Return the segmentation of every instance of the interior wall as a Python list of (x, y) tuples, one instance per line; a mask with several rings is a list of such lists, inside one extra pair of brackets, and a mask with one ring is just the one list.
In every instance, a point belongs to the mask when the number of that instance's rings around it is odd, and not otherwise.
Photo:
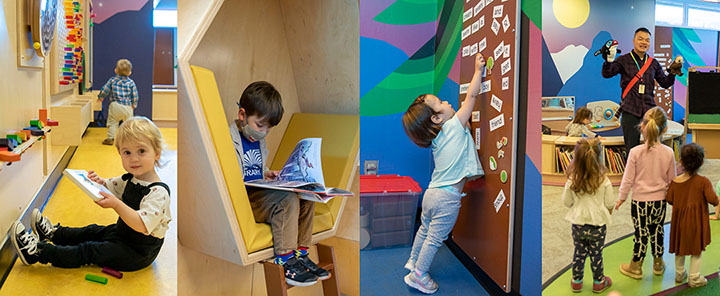
[(210, 69), (214, 72), (225, 111), (228, 125), (237, 118), (238, 107), (237, 103), (244, 89), (253, 81), (263, 80), (272, 83), (281, 95), (285, 112), (282, 121), (269, 134), (266, 139), (270, 154), (265, 163), (270, 164), (293, 112), (301, 112), (289, 49), (282, 20), (282, 15), (279, 1), (257, 1), (243, 0), (224, 2), (190, 60), (190, 64)]
[(198, 29), (204, 16), (210, 9), (213, 3), (218, 1), (207, 1), (185, 0), (177, 0), (177, 16), (180, 21), (177, 25), (177, 48), (178, 56), (186, 50), (192, 34), (194, 34)]
[[(112, 16), (94, 21), (93, 60), (94, 66), (93, 89), (98, 90), (113, 76), (117, 60), (124, 58), (129, 59), (133, 65), (132, 73), (130, 77), (135, 81), (139, 96), (138, 106), (135, 110), (135, 115), (141, 115), (152, 119), (152, 85), (154, 46), (154, 30), (152, 22), (153, 1), (146, 2), (140, 10), (136, 10), (137, 1), (122, 2), (127, 10), (117, 12), (118, 5), (100, 6), (96, 3), (93, 9), (101, 13), (104, 9), (113, 9)], [(103, 104), (106, 116), (110, 100), (105, 100)]]
[[(17, 1), (3, 1), (0, 13), (0, 19), (5, 23), (0, 32), (0, 68), (4, 74), (0, 82), (0, 137), (4, 137), (9, 131), (18, 131), (29, 125), (29, 120), (38, 118), (38, 110), (43, 107), (43, 90), (48, 94), (45, 104), (47, 107), (60, 97), (68, 94), (59, 94), (53, 97), (49, 97), (49, 87), (43, 88), (43, 70), (39, 69), (19, 68), (17, 62)], [(43, 159), (47, 154), (48, 160), (47, 165), (49, 169), (55, 166), (68, 146), (59, 146), (43, 145), (49, 140), (44, 140), (45, 143), (39, 143), (34, 145), (23, 154), (20, 161), (8, 166), (3, 163), (0, 169), (0, 230), (4, 235), (11, 225), (26, 209), (47, 178), (44, 174)], [(46, 81), (49, 81), (49, 71), (45, 71)], [(1, 244), (7, 237), (3, 235), (0, 239)]]
[(359, 42), (358, 1), (354, 0), (331, 1), (321, 0), (306, 1), (302, 0), (290, 0), (282, 2), (281, 8), (284, 27), (291, 58), (301, 112), (311, 113), (358, 114), (359, 110)]

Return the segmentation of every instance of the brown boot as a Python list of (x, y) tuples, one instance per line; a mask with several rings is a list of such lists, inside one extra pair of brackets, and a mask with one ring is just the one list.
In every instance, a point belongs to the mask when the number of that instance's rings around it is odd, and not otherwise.
[(101, 143), (104, 145), (113, 145), (114, 143), (114, 139), (107, 138)]
[(631, 278), (638, 279), (642, 279), (642, 262), (644, 261), (632, 261), (628, 264), (624, 264), (626, 263), (621, 264), (620, 269), (621, 273)]
[(663, 274), (665, 270), (665, 264), (662, 258), (663, 257), (654, 257), (653, 264), (653, 274), (656, 275), (663, 275)]

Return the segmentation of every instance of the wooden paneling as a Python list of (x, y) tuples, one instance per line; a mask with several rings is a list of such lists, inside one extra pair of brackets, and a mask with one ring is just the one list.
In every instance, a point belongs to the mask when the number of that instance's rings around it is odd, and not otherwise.
[(353, 0), (328, 1), (324, 0), (291, 0), (281, 2), (282, 14), (292, 65), (297, 87), (297, 93), (302, 112), (314, 113), (359, 114), (359, 13), (358, 2)]

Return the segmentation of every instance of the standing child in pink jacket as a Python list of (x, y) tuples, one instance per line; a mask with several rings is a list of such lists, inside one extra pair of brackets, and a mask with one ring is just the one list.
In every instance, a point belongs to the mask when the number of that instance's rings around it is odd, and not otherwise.
[(623, 204), (632, 190), (631, 214), (634, 227), (634, 244), (632, 260), (629, 264), (621, 264), (620, 270), (624, 275), (636, 279), (642, 279), (642, 264), (645, 257), (648, 241), (652, 242), (653, 270), (654, 275), (662, 275), (665, 269), (665, 265), (662, 258), (664, 251), (664, 231), (663, 227), (666, 211), (666, 192), (670, 183), (676, 176), (674, 154), (671, 148), (660, 143), (661, 136), (667, 129), (667, 119), (663, 109), (655, 107), (645, 113), (641, 126), (642, 134), (645, 140), (644, 144), (636, 146), (629, 151), (627, 163), (619, 191), (620, 196), (616, 206), (616, 210)]

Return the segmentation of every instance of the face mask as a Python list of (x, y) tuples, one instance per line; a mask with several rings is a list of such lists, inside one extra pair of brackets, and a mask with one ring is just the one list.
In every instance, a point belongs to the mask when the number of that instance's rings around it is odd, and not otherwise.
[(243, 134), (246, 138), (252, 142), (258, 141), (266, 137), (267, 133), (268, 132), (261, 132), (257, 131), (248, 125), (247, 118), (242, 127), (241, 129)]

